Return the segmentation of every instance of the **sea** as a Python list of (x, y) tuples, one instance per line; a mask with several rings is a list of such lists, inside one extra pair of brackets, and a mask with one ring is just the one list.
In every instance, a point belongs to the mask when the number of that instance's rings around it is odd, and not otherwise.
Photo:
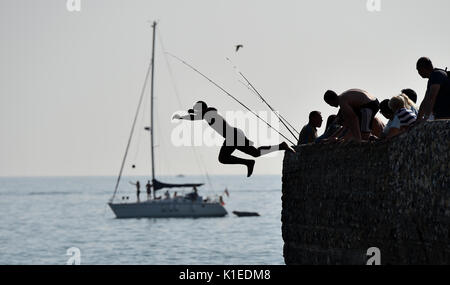
[[(137, 264), (154, 265), (270, 265), (284, 264), (283, 253), (283, 242), (281, 232), (281, 177), (277, 175), (256, 175), (249, 178), (242, 176), (211, 176), (159, 177), (161, 181), (175, 183), (181, 182), (206, 183), (198, 189), (201, 196), (223, 196), (228, 215), (220, 218), (161, 218), (117, 219), (107, 204), (113, 192), (117, 177), (20, 177), (0, 178), (0, 264), (51, 265), (79, 264), (94, 265), (133, 265)], [(136, 201), (135, 187), (128, 183), (140, 180), (141, 185), (145, 185), (149, 177), (123, 177), (117, 198), (128, 196), (130, 201)], [(237, 217), (231, 211), (243, 211), (258, 212), (261, 216), (251, 217)], [(142, 188), (141, 200), (146, 198), (145, 187)], [(229, 197), (223, 192), (228, 189)], [(185, 189), (186, 194), (191, 189)]]

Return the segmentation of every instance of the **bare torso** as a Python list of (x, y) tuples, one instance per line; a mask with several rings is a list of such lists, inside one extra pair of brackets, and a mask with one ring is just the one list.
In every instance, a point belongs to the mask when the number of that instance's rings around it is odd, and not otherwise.
[(375, 97), (371, 95), (366, 91), (359, 89), (351, 89), (344, 92), (340, 95), (339, 96), (339, 104), (342, 108), (342, 105), (347, 105), (351, 107), (356, 109), (360, 107), (360, 106), (368, 103), (376, 99)]
[[(341, 94), (338, 98), (340, 109), (342, 112), (342, 117), (344, 125), (349, 128), (353, 138), (360, 142), (362, 138), (360, 128), (359, 120), (357, 115), (363, 106), (377, 99), (366, 91), (359, 89), (350, 89)], [(363, 139), (368, 139), (367, 137)]]
[(229, 125), (223, 117), (216, 111), (210, 111), (205, 114), (204, 118), (205, 120), (210, 126), (212, 128), (219, 134), (225, 138), (226, 138), (227, 134), (232, 135), (235, 131), (237, 129)]

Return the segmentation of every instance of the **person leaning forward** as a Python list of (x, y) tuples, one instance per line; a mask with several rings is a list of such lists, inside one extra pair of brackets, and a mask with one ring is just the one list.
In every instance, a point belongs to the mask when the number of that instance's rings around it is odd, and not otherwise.
[(372, 123), (376, 114), (379, 110), (379, 100), (365, 91), (360, 89), (351, 89), (339, 95), (331, 90), (325, 91), (324, 98), (325, 102), (334, 107), (339, 107), (342, 114), (344, 126), (350, 130), (352, 136), (352, 140), (359, 142), (362, 140), (368, 140), (371, 134), (372, 128)]

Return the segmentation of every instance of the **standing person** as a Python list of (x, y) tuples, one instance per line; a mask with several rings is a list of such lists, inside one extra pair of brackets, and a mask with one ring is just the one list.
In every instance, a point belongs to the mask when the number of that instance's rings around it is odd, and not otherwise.
[(433, 114), (435, 119), (450, 119), (450, 82), (448, 74), (445, 70), (434, 68), (430, 59), (426, 57), (421, 57), (417, 62), (416, 67), (419, 74), (422, 78), (428, 79), (426, 94), (419, 108), (418, 120), (428, 119)]
[(197, 188), (194, 185), (193, 190), (193, 191), (187, 194), (186, 195), (187, 198), (193, 201), (196, 201), (198, 198), (199, 197)]
[(137, 198), (137, 202), (140, 202), (140, 183), (138, 180), (136, 183), (130, 182), (129, 183), (136, 186), (136, 192)]
[(309, 120), (308, 124), (304, 126), (300, 132), (299, 136), (298, 145), (311, 143), (315, 142), (315, 141), (317, 137), (317, 128), (320, 128), (322, 124), (323, 120), (320, 112), (318, 111), (311, 111), (309, 115)]
[(151, 196), (151, 190), (152, 184), (151, 186), (149, 179), (146, 185), (147, 199), (148, 200), (150, 200)]
[(351, 89), (339, 95), (331, 90), (325, 91), (324, 98), (325, 102), (331, 106), (340, 108), (344, 125), (346, 127), (350, 130), (353, 140), (359, 142), (362, 140), (368, 140), (372, 131), (372, 124), (376, 114), (379, 110), (379, 103), (377, 99), (364, 90), (358, 89)]
[(164, 195), (166, 200), (170, 199), (170, 194), (168, 190), (167, 190)]
[(187, 115), (182, 116), (178, 114), (173, 115), (173, 119), (193, 120), (205, 120), (211, 128), (215, 130), (219, 134), (224, 137), (225, 140), (220, 150), (218, 159), (221, 164), (239, 164), (247, 166), (247, 178), (252, 175), (255, 163), (255, 160), (250, 160), (237, 157), (231, 154), (236, 150), (238, 150), (253, 157), (257, 157), (276, 151), (283, 150), (292, 152), (296, 152), (285, 142), (283, 142), (278, 145), (268, 146), (262, 146), (257, 148), (253, 146), (253, 142), (246, 137), (242, 130), (231, 126), (228, 123), (218, 112), (216, 108), (208, 107), (206, 103), (202, 101), (199, 101), (194, 104), (193, 109), (189, 109)]

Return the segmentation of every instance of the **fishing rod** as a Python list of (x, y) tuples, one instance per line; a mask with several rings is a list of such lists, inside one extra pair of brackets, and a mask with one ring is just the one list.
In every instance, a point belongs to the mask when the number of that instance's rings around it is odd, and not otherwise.
[[(287, 122), (284, 118), (284, 120), (280, 117), (282, 117), (277, 111), (273, 109), (256, 89), (240, 71), (239, 72), (239, 73), (250, 86), (259, 96), (264, 103), (270, 108), (272, 112), (276, 114), (276, 115), (280, 121), (291, 134), (295, 139), (296, 137), (296, 136), (292, 131), (286, 124), (285, 121)], [(291, 127), (293, 128), (292, 125)], [(299, 134), (298, 131), (297, 133)]]
[(166, 52), (166, 53), (179, 61), (200, 75), (206, 79), (215, 86), (242, 106), (254, 115), (263, 122), (269, 127), (274, 130), (293, 145), (297, 145), (294, 143), (288, 138), (280, 132), (280, 131), (276, 129), (258, 115), (248, 107), (231, 94), (222, 87), (207, 76), (191, 65), (182, 59), (168, 52)]
[[(271, 109), (273, 113), (278, 114), (278, 116), (277, 116), (280, 121), (282, 120), (288, 124), (293, 130), (294, 131), (299, 135), (300, 134), (280, 113)], [(239, 84), (240, 83), (251, 92), (257, 96), (258, 97), (260, 96), (246, 83), (238, 79)]]
[[(297, 135), (301, 134), (289, 123), (290, 122), (286, 119), (270, 105), (254, 86), (244, 75), (230, 59), (230, 58), (226, 57), (226, 58), (239, 75), (248, 83), (246, 84), (239, 80), (244, 85), (264, 102), (269, 108), (272, 112), (276, 114), (276, 115), (280, 121), (293, 136), (297, 139), (296, 135), (293, 134), (290, 128), (295, 131)], [(289, 127), (285, 124), (288, 123)], [(250, 86), (251, 88), (248, 87)]]
[[(287, 123), (290, 128), (299, 135), (300, 133), (290, 124), (288, 120), (283, 117), (279, 112), (274, 111), (271, 109), (275, 114), (278, 114), (278, 117), (280, 121), (282, 120), (286, 123)], [(255, 90), (251, 88), (248, 84), (238, 79), (239, 84), (240, 83), (249, 90), (253, 93), (258, 97), (260, 96), (255, 92)], [(270, 106), (269, 107), (270, 109)]]

